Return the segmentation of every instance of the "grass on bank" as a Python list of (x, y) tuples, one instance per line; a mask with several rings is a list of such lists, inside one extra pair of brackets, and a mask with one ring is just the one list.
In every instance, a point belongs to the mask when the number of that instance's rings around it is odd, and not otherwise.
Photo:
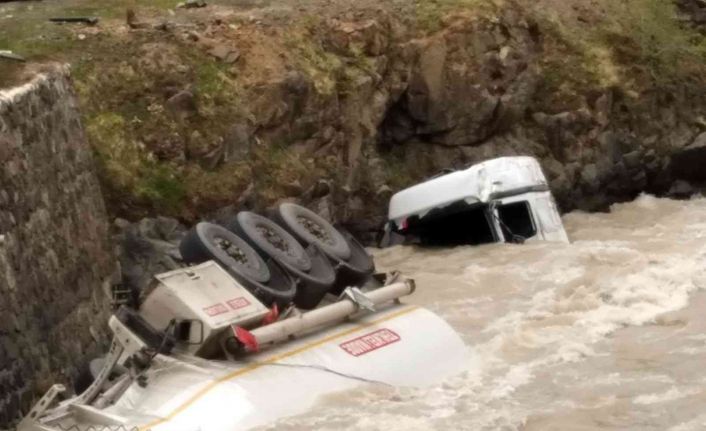
[[(121, 38), (107, 31), (89, 35), (83, 40), (77, 39), (77, 26), (49, 24), (49, 16), (96, 15), (103, 19), (100, 24), (121, 21), (128, 6), (153, 14), (165, 14), (178, 0), (147, 0), (109, 1), (70, 0), (0, 6), (0, 49), (10, 49), (35, 61), (56, 60), (73, 62), (74, 80), (80, 97), (86, 128), (100, 164), (100, 174), (114, 213), (138, 217), (153, 212), (192, 218), (199, 208), (214, 208), (233, 202), (254, 177), (260, 178), (257, 191), (264, 203), (283, 197), (294, 182), (305, 188), (316, 178), (343, 175), (335, 158), (307, 156), (283, 145), (260, 146), (246, 159), (210, 164), (202, 163), (227, 132), (227, 127), (244, 114), (240, 111), (248, 102), (239, 77), (197, 48), (158, 32), (137, 32)], [(556, 0), (414, 0), (410, 19), (416, 24), (414, 37), (425, 37), (444, 28), (445, 17), (459, 12), (497, 23), (496, 15), (510, 11), (536, 21), (543, 37), (543, 52), (539, 54), (542, 70), (542, 80), (535, 108), (549, 112), (578, 108), (584, 95), (613, 87), (639, 90), (671, 82), (703, 78), (706, 52), (703, 36), (677, 22), (673, 3), (661, 0), (596, 0), (597, 19), (589, 24), (581, 24), (551, 8)], [(356, 90), (356, 84), (371, 73), (371, 59), (354, 45), (346, 54), (336, 53), (322, 43), (322, 17), (303, 17), (284, 45), (293, 67), (311, 77), (319, 97), (345, 97)], [(184, 119), (173, 116), (164, 109), (165, 89), (173, 85), (181, 89), (190, 85), (197, 98), (200, 114)], [(411, 183), (410, 169), (400, 157), (389, 157), (385, 164), (389, 183), (394, 189)], [(168, 48), (180, 67), (152, 67), (145, 63), (145, 44)], [(0, 61), (0, 88), (15, 79), (20, 65)], [(577, 5), (586, 4), (580, 0), (562, 0)]]
[(673, 2), (661, 0), (627, 0), (620, 2), (605, 0), (595, 6), (603, 11), (599, 20), (582, 26), (578, 31), (576, 22), (570, 22), (564, 17), (543, 9), (535, 10), (533, 14), (545, 36), (545, 52), (542, 58), (543, 87), (540, 91), (540, 109), (552, 112), (578, 108), (582, 96), (609, 88), (640, 92), (644, 90), (697, 79), (703, 81), (706, 62), (706, 40), (700, 33), (677, 21), (677, 9)]

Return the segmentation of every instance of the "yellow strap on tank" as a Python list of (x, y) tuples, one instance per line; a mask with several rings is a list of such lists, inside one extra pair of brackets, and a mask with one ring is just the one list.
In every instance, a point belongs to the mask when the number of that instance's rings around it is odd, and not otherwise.
[(361, 330), (378, 324), (407, 314), (419, 308), (416, 306), (410, 306), (404, 309), (369, 322), (362, 323), (353, 328), (340, 332), (290, 351), (279, 354), (265, 360), (244, 367), (223, 376), (211, 382), (198, 391), (187, 400), (176, 408), (166, 416), (155, 420), (143, 426), (139, 427), (139, 431), (146, 431), (170, 420), (188, 408), (214, 388), (220, 384), (251, 372), (259, 368), (312, 349), (332, 341), (346, 336)]

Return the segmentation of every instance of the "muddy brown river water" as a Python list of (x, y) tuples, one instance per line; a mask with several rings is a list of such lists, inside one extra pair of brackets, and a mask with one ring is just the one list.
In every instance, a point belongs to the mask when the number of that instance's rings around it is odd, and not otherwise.
[(422, 389), (394, 389), (370, 385), (324, 398), (308, 414), (282, 420), (267, 430), (379, 430), (383, 431), (450, 430), (706, 430), (706, 230), (706, 198), (678, 201), (642, 196), (633, 202), (615, 205), (610, 213), (590, 214), (575, 212), (563, 217), (572, 244), (534, 243), (430, 250), (407, 246), (374, 251), (379, 269), (398, 269), (417, 279), (418, 291), (407, 300), (427, 307), (444, 317), (476, 353), (464, 373), (436, 386)]

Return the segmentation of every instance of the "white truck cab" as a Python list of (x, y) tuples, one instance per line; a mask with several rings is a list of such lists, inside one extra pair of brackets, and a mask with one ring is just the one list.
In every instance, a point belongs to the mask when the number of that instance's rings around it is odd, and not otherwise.
[(403, 243), (417, 243), (425, 245), (475, 245), (498, 242), (521, 242), (538, 240), (568, 242), (568, 238), (546, 179), (537, 160), (526, 156), (498, 158), (482, 162), (465, 169), (444, 174), (403, 190), (393, 195), (389, 205), (388, 220), (380, 246), (396, 245)]

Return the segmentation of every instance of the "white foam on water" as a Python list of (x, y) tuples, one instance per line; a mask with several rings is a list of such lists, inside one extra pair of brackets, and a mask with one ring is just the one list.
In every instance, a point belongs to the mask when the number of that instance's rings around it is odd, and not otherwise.
[(639, 404), (648, 405), (667, 402), (676, 400), (702, 392), (698, 389), (683, 390), (676, 387), (672, 387), (668, 390), (661, 393), (652, 393), (638, 396), (633, 399), (633, 404)]
[[(678, 403), (691, 395), (693, 390), (679, 382), (676, 374), (659, 369), (655, 363), (669, 360), (669, 352), (684, 351), (706, 356), (706, 352), (694, 351), (693, 342), (706, 340), (700, 331), (673, 336), (669, 349), (662, 352), (653, 340), (679, 330), (659, 324), (660, 316), (687, 308), (691, 296), (706, 285), (706, 199), (674, 201), (643, 195), (630, 203), (615, 205), (610, 213), (595, 214), (573, 213), (563, 217), (573, 244), (528, 243), (524, 245), (498, 245), (432, 250), (404, 247), (375, 251), (379, 269), (398, 269), (417, 280), (418, 291), (411, 300), (428, 307), (447, 319), (480, 356), (480, 362), (469, 363), (469, 371), (432, 388), (398, 390), (392, 396), (367, 387), (322, 400), (315, 412), (278, 422), (285, 429), (342, 429), (378, 429), (388, 431), (427, 429), (563, 429), (583, 423), (588, 430), (595, 426), (593, 416), (627, 429), (641, 429), (645, 418), (632, 412), (630, 406), (650, 406), (666, 402)], [(632, 333), (624, 338), (626, 345), (611, 340), (614, 334), (631, 328)], [(655, 426), (657, 430), (681, 425), (677, 422)], [(547, 420), (560, 426), (544, 428)], [(653, 388), (646, 394), (643, 385)]]
[(685, 422), (682, 422), (677, 425), (670, 427), (667, 431), (701, 431), (706, 429), (706, 414), (703, 414)]

